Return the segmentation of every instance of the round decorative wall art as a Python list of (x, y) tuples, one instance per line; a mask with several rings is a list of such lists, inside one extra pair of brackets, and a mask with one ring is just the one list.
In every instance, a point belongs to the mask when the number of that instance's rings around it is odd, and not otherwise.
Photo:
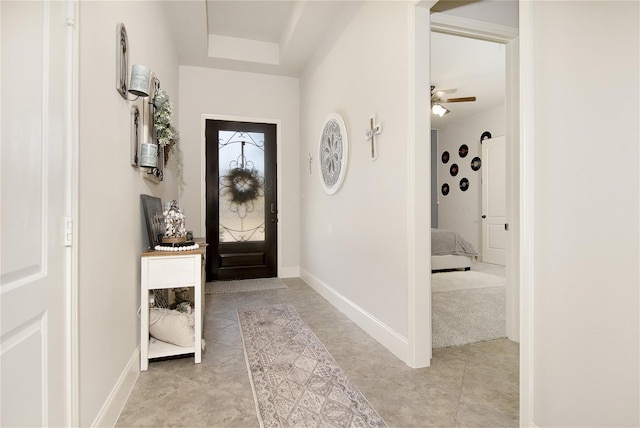
[(449, 159), (450, 159), (450, 155), (448, 151), (444, 151), (442, 154), (441, 159), (444, 164), (448, 163)]
[(471, 169), (474, 171), (478, 171), (481, 167), (481, 161), (480, 157), (474, 157), (471, 162)]
[(461, 191), (467, 191), (469, 187), (469, 180), (466, 178), (462, 178), (460, 181), (459, 186)]
[(459, 156), (462, 158), (466, 157), (468, 155), (469, 151), (469, 149), (467, 145), (466, 144), (462, 144), (459, 148)]
[(348, 155), (348, 141), (345, 123), (341, 115), (337, 113), (331, 113), (326, 119), (320, 136), (318, 156), (321, 172), (320, 177), (321, 183), (326, 193), (331, 195), (337, 192), (340, 188), (344, 180), (346, 174)]
[(455, 164), (452, 164), (450, 168), (450, 172), (451, 176), (456, 176), (458, 174), (459, 170), (458, 165), (454, 163)]
[(444, 183), (441, 187), (441, 191), (444, 196), (445, 194), (445, 196), (449, 194), (450, 188), (449, 190), (449, 185), (446, 183)]

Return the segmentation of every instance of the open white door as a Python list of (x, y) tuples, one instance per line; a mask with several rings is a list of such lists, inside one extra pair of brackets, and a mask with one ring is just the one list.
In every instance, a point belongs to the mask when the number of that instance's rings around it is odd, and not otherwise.
[(506, 221), (506, 138), (502, 136), (482, 141), (482, 148), (482, 262), (505, 265), (505, 253), (507, 236), (505, 227)]
[(65, 2), (36, 1), (1, 1), (0, 5), (1, 31), (1, 138), (1, 272), (0, 281), (1, 319), (0, 357), (1, 379), (1, 426), (70, 426), (69, 344), (70, 340), (68, 317), (70, 313), (68, 279), (65, 271), (68, 250), (65, 246), (65, 203), (68, 197), (65, 172), (69, 166), (65, 159), (68, 142), (65, 135), (66, 126), (67, 26)]

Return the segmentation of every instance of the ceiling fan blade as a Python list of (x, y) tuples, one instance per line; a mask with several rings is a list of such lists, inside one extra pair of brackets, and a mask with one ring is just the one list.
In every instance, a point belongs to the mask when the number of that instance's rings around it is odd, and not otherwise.
[(438, 99), (442, 99), (448, 94), (456, 93), (457, 89), (447, 89), (445, 90), (438, 90), (432, 91), (432, 96), (434, 96), (438, 98)]
[(452, 88), (448, 89), (439, 89), (435, 91), (436, 93), (441, 94), (448, 94), (457, 92), (457, 88)]
[(450, 98), (445, 100), (441, 100), (441, 102), (446, 103), (465, 102), (476, 101), (476, 97), (474, 96), (472, 97), (468, 97)]

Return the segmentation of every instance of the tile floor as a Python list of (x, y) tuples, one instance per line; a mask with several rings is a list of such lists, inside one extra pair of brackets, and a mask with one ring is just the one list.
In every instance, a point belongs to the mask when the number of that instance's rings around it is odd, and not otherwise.
[(391, 427), (518, 427), (518, 344), (505, 339), (434, 351), (431, 367), (412, 370), (299, 279), (285, 279), (286, 289), (207, 296), (204, 335), (208, 345), (201, 364), (195, 365), (191, 357), (152, 362), (148, 371), (141, 373), (130, 397), (117, 423), (117, 427), (153, 426), (208, 427), (259, 427), (255, 406), (244, 358), (242, 342), (235, 309), (241, 306), (278, 303), (292, 304), (339, 364)]

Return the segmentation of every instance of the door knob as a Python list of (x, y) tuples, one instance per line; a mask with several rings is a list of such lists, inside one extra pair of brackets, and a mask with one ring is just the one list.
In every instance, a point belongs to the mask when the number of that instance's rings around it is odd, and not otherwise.
[(486, 215), (482, 215), (482, 218), (485, 219), (486, 217)]

